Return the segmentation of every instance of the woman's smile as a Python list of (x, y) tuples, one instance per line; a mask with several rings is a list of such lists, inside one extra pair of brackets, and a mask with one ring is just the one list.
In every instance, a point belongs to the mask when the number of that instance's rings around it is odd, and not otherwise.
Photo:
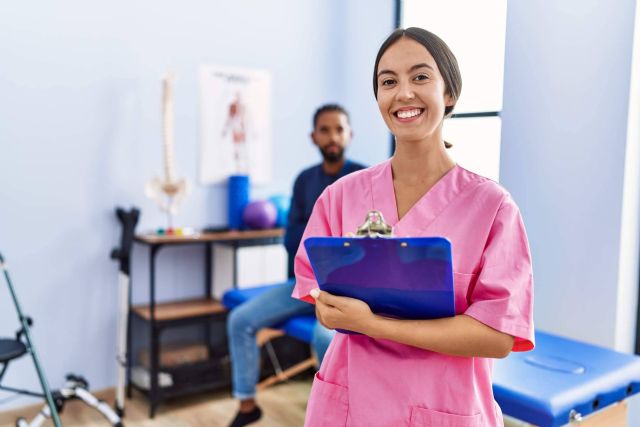
[(399, 122), (404, 123), (414, 122), (420, 118), (425, 110), (424, 108), (410, 107), (404, 107), (394, 111), (393, 115)]

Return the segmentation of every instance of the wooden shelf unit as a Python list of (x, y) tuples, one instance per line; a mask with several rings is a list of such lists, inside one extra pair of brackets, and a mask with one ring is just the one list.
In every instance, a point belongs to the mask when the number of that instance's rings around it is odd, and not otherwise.
[[(130, 398), (133, 388), (143, 391), (150, 401), (149, 415), (152, 419), (160, 402), (172, 397), (230, 385), (230, 380), (224, 358), (217, 354), (212, 353), (211, 340), (213, 324), (225, 322), (227, 311), (220, 301), (211, 297), (213, 289), (213, 247), (218, 245), (229, 247), (233, 250), (233, 285), (237, 284), (237, 249), (243, 247), (270, 245), (283, 243), (284, 228), (265, 230), (203, 232), (189, 235), (159, 235), (152, 233), (134, 235), (134, 241), (149, 248), (149, 298), (147, 304), (133, 306), (129, 301), (129, 312), (131, 316), (146, 323), (149, 332), (148, 359), (150, 382), (148, 390), (142, 389), (131, 382), (132, 359), (131, 354), (133, 339), (131, 322), (128, 323), (127, 336), (127, 374), (128, 384), (127, 393)], [(160, 303), (156, 303), (156, 267), (157, 255), (161, 249), (181, 245), (198, 245), (204, 247), (205, 271), (205, 279), (204, 294), (202, 298)], [(203, 323), (208, 343), (209, 359), (205, 361), (174, 366), (162, 366), (161, 355), (162, 351), (161, 334), (168, 329)], [(161, 370), (173, 374), (174, 386), (164, 388), (159, 386), (158, 375)]]

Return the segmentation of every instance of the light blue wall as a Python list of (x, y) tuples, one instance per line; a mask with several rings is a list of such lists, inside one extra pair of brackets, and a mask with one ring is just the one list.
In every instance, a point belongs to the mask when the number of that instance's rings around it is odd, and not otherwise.
[[(255, 190), (254, 196), (288, 192), (297, 171), (320, 160), (308, 137), (312, 112), (320, 103), (339, 101), (352, 111), (356, 136), (352, 149), (358, 159), (371, 164), (387, 155), (387, 135), (381, 120), (372, 125), (368, 115), (376, 110), (369, 91), (362, 102), (359, 95), (368, 87), (372, 53), (391, 27), (392, 1), (347, 3), (337, 0), (244, 0), (218, 2), (188, 2), (116, 1), (100, 4), (77, 1), (31, 4), (15, 3), (0, 6), (0, 251), (9, 259), (10, 271), (25, 311), (35, 318), (34, 337), (52, 386), (60, 386), (67, 371), (82, 373), (98, 389), (115, 384), (116, 265), (107, 258), (111, 248), (117, 244), (118, 226), (111, 211), (116, 204), (137, 205), (143, 209), (140, 230), (162, 225), (165, 220), (156, 207), (142, 195), (145, 182), (162, 171), (161, 142), (160, 78), (169, 69), (176, 73), (175, 95), (177, 175), (189, 178), (195, 186), (177, 219), (183, 225), (225, 224), (226, 192), (220, 187), (202, 187), (197, 182), (199, 126), (197, 67), (204, 63), (269, 69), (273, 74), (273, 106), (274, 183)], [(203, 287), (203, 252), (189, 247), (160, 255), (159, 299), (197, 295)], [(0, 288), (0, 336), (11, 335), (18, 325), (3, 282)], [(30, 362), (26, 358), (13, 365), (5, 380), (17, 386), (38, 386)], [(134, 301), (146, 299), (146, 250), (135, 249)], [(364, 80), (350, 68), (367, 69)], [(370, 152), (363, 148), (365, 143), (382, 147)], [(357, 27), (359, 38), (344, 42)], [(8, 405), (25, 404), (20, 399)], [(366, 16), (359, 11), (367, 4)]]
[(507, 27), (501, 167), (501, 181), (512, 192), (523, 213), (533, 253), (536, 297), (535, 318), (539, 328), (610, 347), (614, 345), (620, 247), (620, 235), (634, 12), (635, 0), (624, 0), (612, 2), (571, 0), (558, 2), (509, 2)]
[(346, 103), (352, 107), (351, 117), (355, 135), (353, 145), (350, 151), (353, 157), (370, 165), (374, 164), (390, 156), (389, 132), (381, 116), (373, 93), (372, 82), (373, 69), (376, 55), (381, 44), (394, 27), (394, 1), (380, 0), (371, 1), (367, 0), (350, 0), (345, 2), (344, 42), (345, 55), (342, 73)]

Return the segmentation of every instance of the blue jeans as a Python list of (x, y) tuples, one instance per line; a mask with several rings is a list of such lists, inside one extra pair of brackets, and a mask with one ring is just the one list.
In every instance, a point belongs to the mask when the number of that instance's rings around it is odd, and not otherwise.
[[(265, 327), (271, 327), (293, 316), (315, 313), (314, 305), (292, 298), (293, 284), (281, 284), (267, 291), (233, 309), (228, 318), (227, 327), (232, 368), (233, 396), (241, 400), (255, 397), (255, 390), (259, 377), (259, 360), (260, 352), (256, 343), (256, 332)], [(321, 361), (335, 331), (326, 330), (318, 321), (313, 334), (312, 343), (319, 360)]]

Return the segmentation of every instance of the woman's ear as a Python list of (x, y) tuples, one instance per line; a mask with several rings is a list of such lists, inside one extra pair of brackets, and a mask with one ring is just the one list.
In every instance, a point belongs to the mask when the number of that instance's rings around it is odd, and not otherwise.
[(447, 93), (446, 92), (444, 97), (445, 105), (445, 106), (450, 107), (454, 106), (455, 105), (455, 101), (451, 95)]

